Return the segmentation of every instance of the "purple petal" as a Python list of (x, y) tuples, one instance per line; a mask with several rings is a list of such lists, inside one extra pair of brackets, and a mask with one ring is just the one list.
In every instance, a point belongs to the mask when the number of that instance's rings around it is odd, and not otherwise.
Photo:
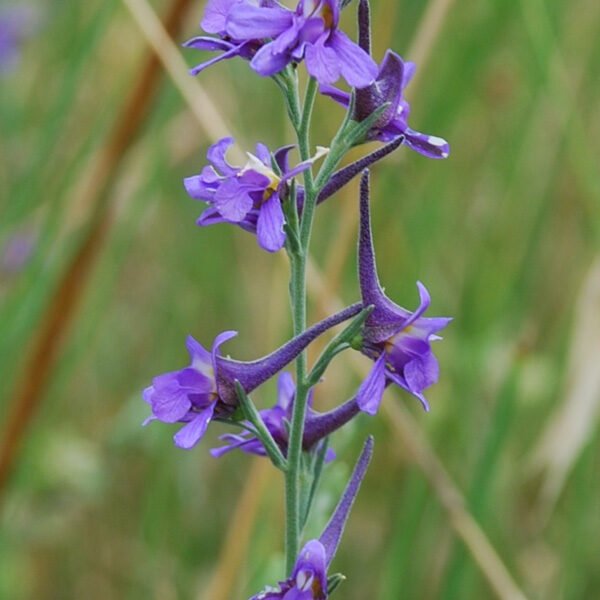
[(227, 16), (232, 7), (241, 0), (208, 0), (201, 23), (202, 29), (209, 33), (218, 34), (225, 32)]
[(221, 345), (227, 341), (238, 335), (238, 331), (229, 330), (219, 334), (214, 340), (211, 353), (212, 357), (213, 365), (216, 365), (217, 352)]
[(260, 7), (244, 3), (235, 6), (231, 9), (227, 17), (226, 24), (226, 30), (228, 35), (237, 40), (250, 40), (277, 37), (287, 29), (292, 26), (293, 22), (292, 13), (282, 8), (274, 7)]
[(410, 391), (416, 394), (437, 382), (439, 377), (439, 364), (433, 352), (429, 352), (423, 356), (419, 356), (407, 363), (404, 369), (404, 376)]
[(347, 108), (349, 106), (351, 97), (349, 93), (343, 91), (333, 86), (326, 84), (320, 84), (319, 89), (320, 93), (329, 97), (343, 106)]
[(253, 199), (248, 193), (246, 188), (240, 184), (237, 178), (231, 178), (224, 181), (217, 190), (215, 194), (213, 203), (215, 207), (226, 220), (233, 222), (238, 222), (242, 220), (253, 207)]
[(290, 170), (289, 165), (289, 152), (296, 147), (295, 145), (288, 145), (278, 149), (274, 154), (275, 160), (282, 173), (286, 173)]
[(285, 243), (285, 234), (283, 227), (285, 220), (278, 193), (274, 193), (262, 206), (259, 215), (257, 226), (257, 236), (258, 242), (261, 247), (269, 252), (275, 252), (281, 249)]
[(295, 396), (296, 388), (293, 378), (289, 372), (284, 372), (279, 376), (277, 385), (278, 389), (277, 400), (276, 406), (281, 408), (282, 410), (287, 411), (291, 404)]
[(412, 325), (419, 317), (424, 314), (430, 305), (431, 301), (431, 297), (426, 287), (418, 280), (417, 287), (419, 292), (420, 300), (420, 305), (412, 314), (404, 324), (404, 329), (406, 329)]
[(183, 180), (185, 190), (190, 197), (196, 200), (208, 201), (212, 201), (215, 191), (215, 184), (211, 182), (208, 182), (204, 176), (205, 168), (202, 173), (204, 174), (187, 177)]
[(293, 21), (290, 27), (288, 28), (273, 40), (273, 54), (288, 54), (288, 51), (297, 44), (302, 24), (297, 18), (293, 16)]
[(269, 43), (260, 48), (251, 60), (250, 65), (256, 72), (262, 76), (267, 77), (274, 75), (284, 69), (291, 60), (287, 54), (277, 53), (273, 43)]
[(211, 206), (206, 209), (197, 220), (196, 224), (200, 226), (207, 226), (227, 222), (216, 209)]
[(413, 77), (416, 71), (416, 66), (414, 62), (406, 61), (404, 63), (404, 69), (402, 87), (405, 88), (409, 84)]
[(177, 379), (178, 383), (183, 390), (190, 395), (193, 394), (209, 394), (214, 388), (214, 376), (212, 372), (212, 366), (201, 364), (199, 366), (206, 370), (202, 371), (194, 367), (190, 367), (180, 370)]
[[(376, 78), (378, 71), (377, 65), (374, 61), (365, 51), (352, 41), (347, 35), (338, 30), (332, 32), (328, 44), (330, 48), (334, 50), (338, 60), (341, 74), (351, 87), (362, 88), (372, 83)], [(325, 83), (331, 83), (334, 81), (322, 81)]]
[(193, 336), (189, 335), (186, 339), (186, 347), (190, 355), (193, 366), (199, 365), (205, 365), (212, 366), (211, 355)]
[(341, 67), (339, 58), (335, 50), (329, 47), (324, 45), (324, 41), (322, 38), (314, 44), (307, 46), (305, 56), (306, 67), (310, 75), (316, 78), (320, 84), (331, 84), (338, 80), (341, 73)]
[[(284, 596), (284, 600), (311, 600), (315, 598), (326, 598), (327, 588), (327, 569), (326, 552), (322, 543), (318, 540), (311, 540), (305, 544), (300, 552), (294, 568), (292, 576), (292, 581), (295, 585), (294, 594), (289, 593)], [(304, 594), (308, 591), (308, 596)]]
[(230, 442), (226, 445), (221, 447), (211, 449), (210, 453), (214, 458), (219, 458), (232, 451), (238, 449), (243, 449), (245, 445), (257, 440), (242, 437), (242, 435), (227, 434), (219, 437), (220, 440)]
[(271, 154), (268, 148), (265, 144), (261, 143), (256, 143), (256, 155), (260, 160), (264, 164), (269, 168), (271, 168)]
[(229, 48), (227, 51), (209, 60), (199, 64), (189, 70), (190, 75), (195, 76), (197, 75), (206, 69), (222, 61), (242, 55), (248, 45), (244, 43)]
[(155, 392), (150, 398), (153, 413), (155, 417), (164, 422), (169, 423), (177, 422), (185, 416), (191, 408), (191, 404), (186, 391), (179, 389), (170, 391)]
[(186, 48), (190, 48), (203, 51), (215, 51), (226, 52), (232, 49), (235, 45), (228, 41), (217, 38), (211, 37), (200, 36), (198, 37), (192, 38), (181, 45)]
[(429, 158), (438, 159), (444, 159), (448, 157), (450, 150), (448, 142), (441, 138), (435, 136), (431, 136), (417, 132), (407, 127), (405, 132), (406, 138), (405, 143), (413, 150)]
[(194, 447), (204, 435), (212, 418), (216, 404), (216, 401), (196, 416), (175, 434), (173, 439), (177, 447), (184, 449), (190, 449)]
[(380, 405), (385, 388), (385, 372), (386, 356), (384, 351), (374, 364), (369, 374), (359, 388), (356, 397), (356, 402), (362, 411), (372, 415), (376, 414)]
[(225, 137), (210, 146), (207, 152), (207, 158), (223, 175), (230, 176), (236, 175), (239, 170), (228, 163), (225, 157), (228, 149), (234, 142), (233, 137)]

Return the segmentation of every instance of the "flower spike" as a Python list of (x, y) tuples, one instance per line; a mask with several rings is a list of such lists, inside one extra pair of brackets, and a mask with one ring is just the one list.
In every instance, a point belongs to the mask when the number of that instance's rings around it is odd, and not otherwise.
[(423, 316), (430, 304), (430, 295), (423, 284), (417, 283), (421, 300), (419, 308), (413, 313), (394, 303), (385, 294), (378, 279), (371, 229), (369, 201), (369, 174), (367, 170), (362, 175), (360, 197), (359, 274), (361, 294), (365, 306), (373, 305), (374, 309), (366, 320), (363, 332), (361, 351), (375, 361), (373, 368), (357, 392), (357, 403), (363, 411), (373, 414), (377, 412), (385, 387), (391, 382), (407, 390), (419, 399), (427, 411), (430, 407), (421, 392), (438, 380), (439, 370), (438, 362), (431, 349), (431, 342), (441, 338), (435, 334), (449, 324), (451, 318), (427, 318)]

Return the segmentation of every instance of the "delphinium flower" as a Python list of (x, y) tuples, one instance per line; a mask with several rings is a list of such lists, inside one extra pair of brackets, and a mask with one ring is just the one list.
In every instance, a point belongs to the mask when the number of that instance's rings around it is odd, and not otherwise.
[(430, 410), (422, 391), (438, 381), (439, 369), (438, 362), (431, 348), (431, 342), (440, 339), (436, 334), (448, 325), (450, 318), (428, 318), (423, 316), (430, 304), (430, 295), (423, 284), (418, 283), (420, 304), (416, 311), (412, 312), (392, 302), (385, 294), (378, 279), (371, 230), (369, 198), (369, 176), (368, 171), (363, 174), (361, 182), (360, 201), (359, 266), (360, 289), (364, 304), (375, 306), (366, 320), (362, 336), (361, 351), (375, 361), (373, 368), (359, 390), (356, 400), (363, 411), (373, 414), (377, 412), (386, 384), (392, 382), (407, 390), (420, 400), (425, 409)]
[[(237, 40), (228, 35), (226, 28), (227, 15), (232, 6), (243, 0), (209, 0), (206, 5), (203, 18), (200, 25), (205, 32), (214, 34), (218, 37), (198, 36), (185, 42), (184, 47), (205, 51), (219, 52), (220, 54), (214, 58), (199, 64), (190, 70), (191, 75), (197, 75), (205, 69), (221, 61), (239, 56), (249, 61), (263, 44), (259, 39)], [(269, 1), (261, 0), (260, 5), (269, 5)]]
[[(389, 103), (368, 132), (365, 141), (377, 140), (387, 142), (402, 136), (405, 144), (415, 151), (429, 158), (442, 159), (449, 157), (449, 145), (444, 139), (415, 131), (407, 125), (411, 107), (404, 97), (404, 90), (415, 73), (415, 63), (405, 61), (395, 52), (387, 50), (374, 82), (363, 89), (356, 89), (352, 116), (353, 120), (360, 122), (364, 120), (385, 104)], [(320, 91), (347, 108), (351, 105), (351, 94), (330, 85), (320, 85)], [(368, 40), (368, 9), (363, 8), (366, 4), (364, 0), (361, 5), (366, 16), (359, 20), (361, 32), (361, 40)]]
[(369, 85), (376, 78), (377, 66), (371, 57), (338, 28), (341, 6), (340, 0), (300, 0), (295, 11), (274, 3), (270, 6), (257, 6), (248, 0), (235, 3), (228, 11), (226, 21), (226, 32), (236, 40), (272, 39), (258, 50), (251, 61), (251, 67), (263, 76), (271, 76), (281, 72), (289, 63), (298, 63), (304, 59), (308, 73), (321, 84), (332, 84), (342, 76), (350, 86), (359, 88)]
[[(331, 518), (319, 538), (308, 541), (301, 550), (290, 577), (285, 581), (279, 583), (279, 589), (269, 588), (254, 596), (249, 600), (327, 600), (334, 586), (330, 585), (327, 575), (327, 571), (337, 551), (348, 518), (371, 459), (373, 450), (373, 438), (369, 437), (365, 444), (344, 492)], [(334, 580), (337, 584), (343, 577)]]
[[(289, 438), (288, 427), (291, 420), (293, 405), (296, 389), (292, 376), (287, 372), (282, 372), (278, 379), (278, 392), (276, 404), (272, 408), (261, 410), (259, 413), (266, 427), (284, 455), (286, 454)], [(263, 456), (268, 456), (263, 444), (258, 437), (249, 431), (245, 431), (240, 434), (223, 434), (219, 439), (227, 445), (210, 450), (213, 457), (220, 457), (233, 450), (240, 450), (247, 453)], [(313, 394), (311, 389), (308, 402), (309, 408), (307, 418), (309, 419), (317, 414), (311, 407)], [(327, 449), (325, 461), (329, 462), (336, 456), (332, 449)], [(249, 421), (241, 424), (251, 428)], [(318, 445), (313, 443), (309, 450)]]
[[(244, 179), (243, 169), (229, 165), (224, 157), (232, 138), (224, 138), (210, 147), (207, 156), (212, 165), (204, 168), (199, 175), (192, 176), (184, 179), (184, 185), (188, 194), (194, 199), (206, 201), (209, 205), (197, 221), (198, 226), (206, 226), (223, 223), (232, 223), (253, 234), (257, 234), (259, 219), (262, 213), (261, 235), (258, 240), (260, 245), (270, 251), (278, 251), (285, 244), (284, 217), (272, 193), (272, 188), (263, 188), (264, 179), (257, 179), (262, 183), (255, 189), (248, 192), (249, 186), (245, 190), (253, 200), (252, 208), (239, 220), (235, 220), (243, 210), (234, 215), (234, 219), (226, 218), (216, 206), (223, 206), (223, 201), (215, 202), (216, 192), (227, 179)], [(353, 162), (333, 174), (321, 191), (316, 201), (320, 204), (331, 197), (352, 179), (366, 168), (388, 155), (402, 144), (402, 137), (397, 139)], [(256, 156), (262, 155), (265, 161), (256, 162), (256, 157), (252, 158), (248, 165), (256, 165), (258, 173), (264, 172), (264, 176), (271, 181), (279, 181), (277, 197), (286, 192), (285, 187), (291, 178), (292, 173), (298, 174), (305, 167), (303, 163), (294, 169), (290, 168), (288, 158), (292, 146), (287, 146), (279, 149), (272, 155), (282, 174), (281, 179), (266, 163), (268, 150), (259, 143)], [(302, 185), (297, 185), (297, 199), (298, 213), (302, 213), (304, 198), (304, 190)], [(237, 188), (239, 193), (239, 187), (228, 183), (229, 189)], [(240, 204), (239, 198), (235, 197), (234, 207)], [(249, 202), (244, 196), (241, 203)], [(230, 215), (226, 207), (223, 212)]]
[(157, 420), (167, 423), (181, 422), (186, 424), (174, 436), (175, 445), (185, 449), (194, 447), (202, 437), (213, 418), (226, 419), (234, 413), (238, 405), (238, 398), (235, 386), (236, 379), (247, 394), (272, 377), (287, 365), (317, 337), (332, 327), (356, 315), (362, 307), (358, 303), (318, 323), (294, 338), (266, 357), (250, 362), (238, 361), (218, 355), (219, 346), (236, 335), (235, 331), (226, 331), (216, 337), (210, 352), (192, 337), (188, 337), (186, 345), (191, 359), (190, 365), (184, 369), (164, 374), (154, 378), (151, 386), (144, 390), (143, 398), (151, 406), (152, 414), (146, 422)]
[(259, 143), (256, 147), (256, 155), (248, 153), (248, 162), (242, 167), (230, 165), (226, 158), (227, 149), (234, 143), (233, 138), (228, 137), (220, 140), (211, 146), (206, 154), (211, 165), (204, 167), (200, 174), (186, 178), (183, 182), (187, 192), (192, 198), (205, 201), (210, 204), (197, 222), (201, 226), (224, 222), (234, 223), (249, 231), (256, 232), (258, 243), (264, 249), (270, 252), (278, 251), (284, 246), (286, 237), (284, 230), (285, 220), (282, 203), (288, 188), (289, 181), (295, 176), (309, 168), (311, 164), (326, 153), (326, 149), (318, 148), (314, 157), (290, 169), (287, 156), (292, 146), (282, 148), (275, 152), (273, 158), (281, 174), (277, 174), (273, 169), (271, 154), (266, 146)]

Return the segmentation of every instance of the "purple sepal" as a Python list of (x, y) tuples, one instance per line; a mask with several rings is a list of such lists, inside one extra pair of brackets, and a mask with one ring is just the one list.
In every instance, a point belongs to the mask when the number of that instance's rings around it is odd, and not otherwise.
[(440, 339), (437, 333), (449, 324), (451, 318), (428, 318), (423, 316), (430, 304), (430, 295), (423, 284), (417, 282), (420, 298), (420, 304), (417, 310), (412, 312), (394, 303), (385, 294), (378, 279), (371, 229), (369, 197), (369, 172), (365, 171), (361, 179), (359, 249), (358, 265), (361, 294), (365, 306), (373, 305), (374, 309), (368, 317), (363, 330), (362, 352), (375, 361), (373, 369), (358, 391), (357, 402), (363, 411), (373, 414), (377, 411), (386, 383), (391, 381), (405, 389), (418, 398), (426, 410), (429, 408), (422, 391), (437, 381), (439, 374), (438, 364), (431, 348), (431, 342)]
[(374, 440), (372, 436), (368, 436), (347, 486), (330, 520), (324, 530), (319, 539), (325, 550), (326, 560), (327, 567), (329, 566), (334, 557), (338, 547), (351, 510), (372, 457), (373, 452)]

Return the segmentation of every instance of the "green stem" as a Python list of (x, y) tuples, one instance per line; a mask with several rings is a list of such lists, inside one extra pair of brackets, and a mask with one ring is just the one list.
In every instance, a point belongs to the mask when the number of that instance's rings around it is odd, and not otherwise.
[[(285, 486), (286, 492), (286, 572), (291, 573), (299, 551), (301, 530), (300, 483), (303, 433), (309, 391), (306, 382), (307, 358), (304, 351), (296, 359), (296, 376), (297, 386), (289, 438)], [(309, 169), (304, 172), (305, 196), (304, 205), (300, 228), (300, 247), (298, 252), (291, 254), (291, 283), (290, 287), (294, 330), (294, 335), (298, 335), (306, 329), (306, 263), (316, 200), (312, 171)], [(304, 106), (301, 110), (297, 80), (295, 76), (290, 82), (287, 95), (288, 111), (297, 134), (300, 155), (302, 162), (310, 157), (310, 143), (309, 136), (311, 117), (317, 90), (317, 82), (312, 77), (307, 84)]]

